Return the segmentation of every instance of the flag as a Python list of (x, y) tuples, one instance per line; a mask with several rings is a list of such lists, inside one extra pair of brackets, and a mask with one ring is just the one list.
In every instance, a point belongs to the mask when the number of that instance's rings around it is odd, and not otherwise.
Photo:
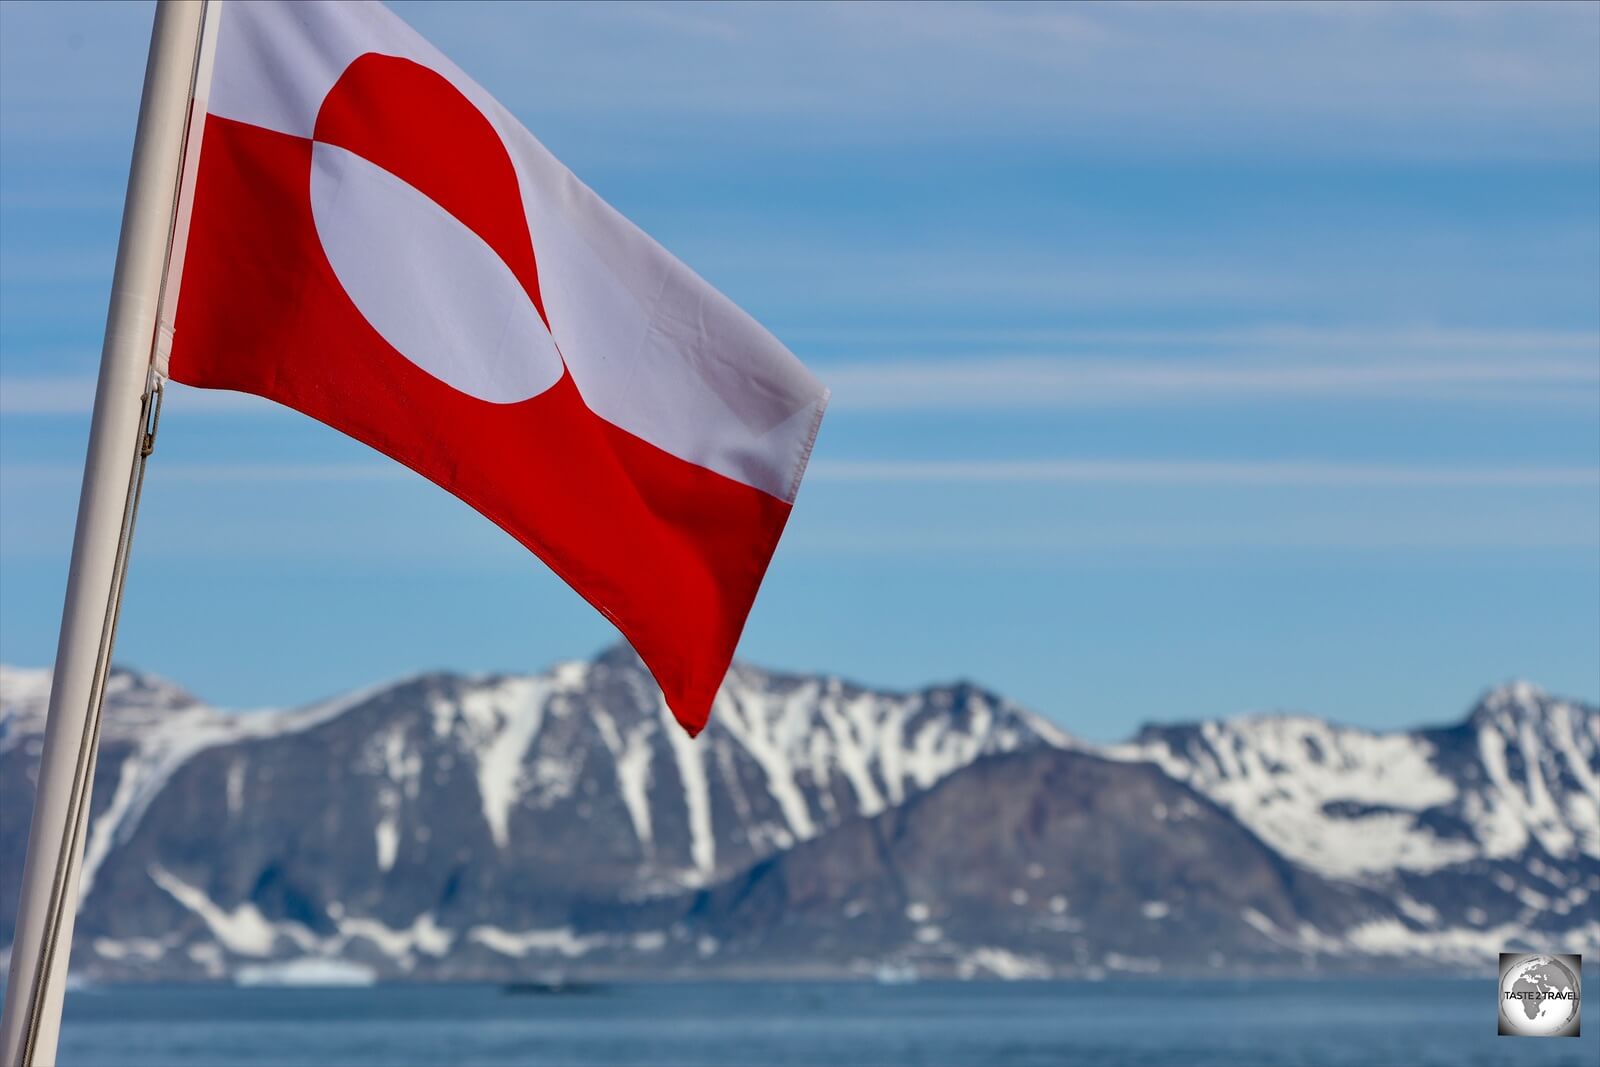
[(454, 494), (515, 537), (616, 625), (650, 668), (676, 718), (693, 734), (703, 726), (793, 504), (828, 398), (828, 391), (767, 331), (588, 189), (486, 92), (388, 10), (375, 3), (235, 2), (224, 5), (197, 89), (180, 223), (167, 290), (177, 294), (166, 371), (179, 383), (258, 394), (296, 409), (383, 452)]

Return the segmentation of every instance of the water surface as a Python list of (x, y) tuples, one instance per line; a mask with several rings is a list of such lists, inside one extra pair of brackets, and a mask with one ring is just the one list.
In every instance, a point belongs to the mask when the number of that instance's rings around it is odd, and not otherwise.
[(235, 1065), (605, 1065), (609, 1067), (966, 1067), (1107, 1067), (1170, 1064), (1200, 1067), (1535, 1064), (1592, 1067), (1600, 1060), (1600, 1004), (1592, 995), (1585, 1006), (1582, 1038), (1534, 1040), (1497, 1037), (1493, 978), (1468, 979), (926, 983), (896, 986), (834, 983), (698, 983), (626, 984), (566, 995), (513, 995), (493, 986), (409, 985), (321, 989), (165, 985), (76, 990), (68, 996), (60, 1058), (61, 1067), (231, 1067)]

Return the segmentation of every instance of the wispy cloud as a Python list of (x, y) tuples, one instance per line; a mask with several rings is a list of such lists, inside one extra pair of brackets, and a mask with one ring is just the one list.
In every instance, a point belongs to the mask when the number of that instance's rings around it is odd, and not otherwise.
[(1120, 349), (1178, 349), (1201, 352), (1217, 350), (1258, 353), (1419, 353), (1492, 356), (1578, 354), (1600, 357), (1600, 332), (1588, 330), (1516, 329), (1469, 329), (1434, 326), (1417, 326), (1393, 328), (1334, 327), (1271, 323), (1214, 328), (1107, 328), (1052, 326), (978, 326), (944, 325), (922, 327), (898, 323), (878, 326), (864, 325), (797, 327), (788, 332), (803, 339), (874, 345), (958, 341), (979, 345), (1042, 346), (1057, 352), (1093, 346), (1115, 346)]
[[(1449, 403), (1461, 401), (1558, 405), (1600, 404), (1600, 335), (1590, 331), (1485, 330), (1422, 328), (1380, 330), (1267, 326), (1207, 330), (1018, 328), (927, 330), (819, 330), (796, 340), (871, 356), (818, 365), (841, 409), (883, 410), (1028, 409), (1161, 406), (1264, 402), (1284, 397), (1336, 401), (1385, 397)], [(915, 347), (939, 354), (912, 358), (894, 354)]]
[(1322, 361), (1204, 360), (1012, 357), (839, 363), (819, 369), (834, 391), (837, 407), (872, 410), (957, 409), (961, 408), (1024, 409), (1106, 406), (1124, 407), (1262, 400), (1288, 396), (1336, 399), (1379, 396), (1445, 400), (1480, 399), (1594, 403), (1600, 386), (1600, 363), (1576, 358), (1547, 358), (1499, 362), (1482, 360)]
[(1466, 520), (1419, 521), (1412, 516), (1363, 515), (1343, 517), (1311, 516), (1276, 516), (1255, 520), (1098, 520), (1067, 524), (1013, 525), (986, 529), (944, 528), (932, 524), (867, 527), (801, 528), (785, 542), (785, 551), (881, 557), (900, 561), (910, 558), (940, 559), (969, 554), (991, 568), (1014, 556), (1036, 562), (1041, 556), (1066, 561), (1085, 554), (1155, 552), (1172, 554), (1275, 550), (1322, 552), (1464, 551), (1468, 552), (1518, 550), (1593, 552), (1600, 544), (1593, 527), (1569, 523), (1529, 522), (1506, 516), (1478, 515)]
[[(622, 5), (529, 8), (406, 5), (401, 13), (451, 51), (476, 50), (470, 68), (522, 110), (548, 110), (547, 100), (576, 98), (601, 122), (622, 113), (673, 123), (684, 114), (755, 121), (770, 136), (824, 123), (836, 138), (1000, 135), (1019, 130), (1123, 141), (1130, 133), (1186, 151), (1254, 143), (1317, 152), (1353, 143), (1390, 154), (1469, 152), (1507, 157), (1594, 152), (1597, 19), (1591, 5), (1301, 4), (1016, 5), (953, 4), (673, 5), (671, 21)], [(530, 43), (542, 60), (529, 68)]]
[[(310, 483), (366, 483), (399, 481), (418, 477), (398, 463), (281, 463), (277, 464), (231, 463), (158, 462), (152, 464), (150, 477), (164, 482), (193, 483), (216, 485), (252, 485)], [(0, 484), (9, 489), (76, 482), (82, 475), (82, 468), (63, 463), (0, 463)]]
[[(0, 249), (0, 285), (30, 284), (42, 286), (90, 282), (109, 284), (115, 257), (115, 248), (77, 249), (36, 246), (19, 250), (14, 247)], [(37, 210), (37, 206), (24, 204), (20, 210)], [(11, 202), (4, 207), (13, 208)]]
[[(594, 128), (631, 126), (662, 133), (669, 140), (743, 120), (743, 135), (792, 141), (805, 130), (825, 130), (838, 141), (1049, 134), (1166, 146), (1181, 152), (1259, 148), (1319, 153), (1351, 147), (1393, 155), (1467, 154), (1505, 158), (1595, 155), (1597, 19), (1593, 4), (1105, 4), (522, 5), (400, 2), (396, 9), (525, 117)], [(5, 123), (33, 141), (68, 141), (130, 127), (150, 14), (147, 5), (42, 5), (0, 3), (0, 85)]]
[(810, 477), (825, 481), (897, 483), (1037, 483), (1146, 486), (1213, 486), (1352, 488), (1587, 488), (1600, 491), (1600, 467), (1455, 467), (1400, 464), (1287, 461), (1218, 462), (1214, 461), (1123, 459), (1030, 459), (1014, 460), (820, 460), (813, 464)]
[[(75, 376), (7, 376), (0, 379), (0, 414), (16, 416), (86, 415), (92, 410), (97, 380), (90, 375)], [(249, 413), (268, 414), (283, 410), (266, 400), (250, 395), (227, 391), (196, 389), (170, 382), (164, 404), (168, 412), (201, 413)]]
[(0, 380), (0, 415), (71, 415), (87, 413), (92, 407), (95, 388), (95, 380), (87, 377), (21, 378), (7, 377)]
[[(964, 460), (821, 459), (812, 463), (808, 476), (814, 482), (862, 483), (1033, 484), (1131, 486), (1152, 488), (1198, 486), (1276, 488), (1462, 488), (1576, 488), (1600, 491), (1600, 467), (1544, 466), (1453, 467), (1391, 463), (1350, 463), (1307, 461), (1214, 461), (1178, 459), (1050, 458), (1040, 459)], [(216, 484), (366, 483), (402, 480), (417, 477), (396, 463), (203, 463), (157, 462), (151, 476), (170, 482)], [(61, 463), (0, 464), (0, 481), (10, 487), (71, 482), (81, 476), (81, 468)]]
[[(1263, 401), (1286, 397), (1341, 399), (1380, 397), (1429, 400), (1594, 406), (1600, 399), (1600, 335), (1590, 331), (1335, 330), (1276, 326), (1221, 330), (921, 329), (822, 329), (801, 333), (799, 340), (877, 353), (918, 346), (941, 351), (939, 357), (897, 357), (891, 354), (841, 362), (814, 361), (833, 391), (836, 409), (875, 410), (1017, 409), (1161, 406)], [(0, 415), (81, 415), (91, 410), (95, 384), (92, 376), (0, 376)], [(236, 393), (193, 389), (173, 382), (167, 398), (173, 412), (270, 414), (282, 410), (259, 398)]]

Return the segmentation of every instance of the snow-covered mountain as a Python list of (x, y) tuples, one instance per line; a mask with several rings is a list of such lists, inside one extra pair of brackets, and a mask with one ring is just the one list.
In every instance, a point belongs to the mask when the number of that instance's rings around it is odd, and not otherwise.
[[(1600, 949), (1600, 711), (1515, 685), (1494, 692), (1459, 726), (1381, 735), (1287, 715), (1147, 728), (1132, 742), (1096, 751), (1000, 697), (963, 683), (901, 693), (736, 665), (699, 740), (685, 738), (629, 649), (523, 676), (419, 675), (295, 711), (218, 712), (163, 680), (119, 670), (112, 681), (85, 868), (78, 965), (103, 977), (226, 975), (332, 958), (386, 976), (504, 977), (557, 966), (601, 974), (797, 969), (840, 974), (888, 960), (942, 973), (1041, 973), (1463, 961), (1518, 943), (1570, 951)], [(47, 673), (0, 667), (0, 944), (10, 937), (48, 686)]]
[(1223, 721), (1146, 727), (1133, 742), (1105, 750), (1113, 758), (1148, 760), (1213, 800), (1285, 857), (1323, 876), (1379, 890), (1398, 905), (1406, 921), (1369, 931), (1372, 949), (1450, 952), (1524, 937), (1577, 952), (1600, 941), (1600, 712), (1520, 682), (1494, 689), (1460, 725), (1380, 734), (1295, 715), (1252, 716)]
[(1558, 859), (1600, 855), (1600, 720), (1592, 709), (1551, 697), (1527, 683), (1514, 683), (1488, 693), (1464, 724), (1405, 733), (1374, 733), (1303, 716), (1255, 716), (1193, 724), (1149, 726), (1131, 743), (1106, 750), (1113, 757), (1150, 759), (1223, 805), (1285, 855), (1328, 876), (1357, 879), (1401, 870), (1427, 872), (1469, 860), (1515, 858), (1534, 848)]
[[(1065, 739), (1045, 721), (965, 683), (904, 693), (872, 691), (832, 678), (794, 677), (736, 665), (721, 693), (709, 728), (693, 742), (676, 727), (650, 678), (631, 651), (620, 647), (591, 662), (564, 663), (538, 676), (421, 675), (296, 711), (227, 714), (205, 707), (174, 686), (119, 670), (111, 688), (84, 872), (83, 941), (104, 958), (157, 957), (207, 936), (222, 955), (203, 948), (200, 965), (216, 971), (223, 956), (249, 958), (367, 943), (401, 972), (462, 936), (508, 952), (570, 926), (576, 915), (706, 885), (849, 819), (879, 812), (983, 756)], [(0, 902), (9, 938), (48, 684), (46, 673), (8, 669), (0, 679)]]

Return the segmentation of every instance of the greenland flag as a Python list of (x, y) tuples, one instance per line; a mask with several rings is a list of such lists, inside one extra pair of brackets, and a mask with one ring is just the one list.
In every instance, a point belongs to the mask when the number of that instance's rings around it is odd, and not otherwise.
[(202, 59), (172, 269), (168, 374), (187, 385), (255, 393), (299, 410), (385, 453), (458, 496), (529, 548), (621, 630), (653, 673), (678, 721), (692, 734), (702, 729), (797, 493), (829, 393), (772, 335), (585, 187), (484, 90), (380, 4), (231, 1), (223, 6)]

